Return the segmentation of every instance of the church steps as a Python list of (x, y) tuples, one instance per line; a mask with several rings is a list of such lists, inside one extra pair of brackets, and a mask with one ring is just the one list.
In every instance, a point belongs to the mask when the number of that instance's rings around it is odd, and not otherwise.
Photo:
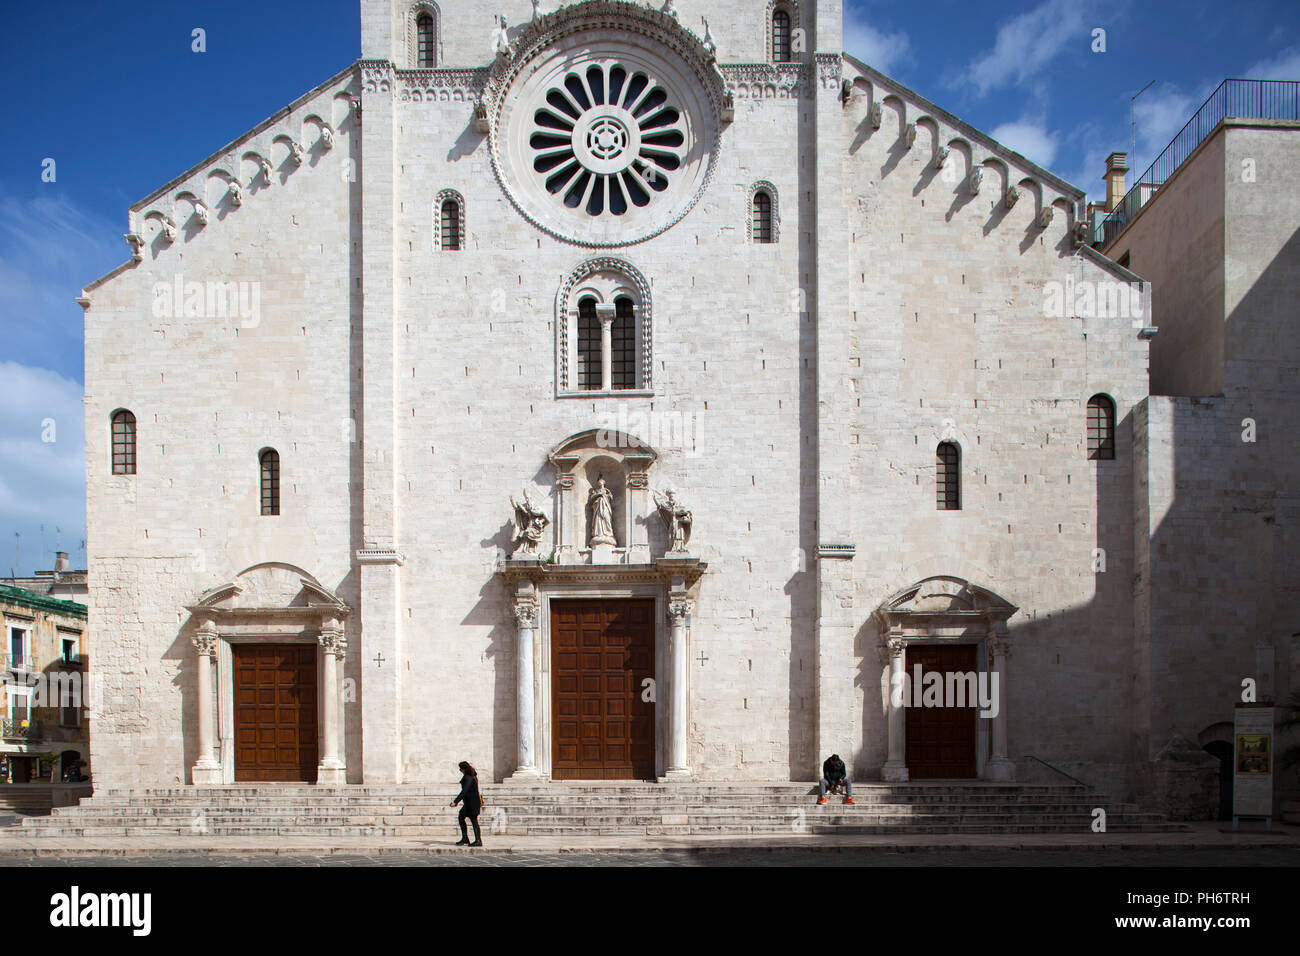
[[(1130, 805), (1114, 804), (1082, 786), (965, 783), (861, 784), (855, 788), (856, 805), (846, 805), (836, 796), (825, 806), (816, 805), (816, 788), (807, 783), (737, 784), (693, 783), (670, 785), (621, 781), (616, 783), (484, 786), (487, 805), (480, 821), (488, 834), (574, 836), (592, 835), (871, 834), (1079, 833), (1088, 831), (1095, 806), (1107, 808), (1107, 832), (1169, 831), (1187, 828)], [(39, 838), (165, 836), (326, 837), (388, 837), (443, 839), (456, 831), (456, 812), (448, 806), (454, 787), (315, 787), (296, 785), (240, 786), (101, 791), (76, 807), (57, 808), (50, 816), (23, 818), (21, 834)]]

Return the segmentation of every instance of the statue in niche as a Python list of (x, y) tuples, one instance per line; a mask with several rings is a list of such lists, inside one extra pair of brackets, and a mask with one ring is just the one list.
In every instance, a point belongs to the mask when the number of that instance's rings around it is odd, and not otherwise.
[(692, 523), (692, 513), (682, 505), (677, 498), (673, 489), (669, 488), (662, 494), (656, 493), (654, 497), (658, 511), (668, 533), (669, 541), (668, 553), (685, 553), (690, 539)]
[(515, 542), (520, 545), (516, 549), (515, 553), (534, 557), (538, 556), (543, 533), (550, 520), (532, 498), (527, 488), (523, 488), (523, 502), (517, 502), (512, 496), (510, 500), (514, 513)]
[(590, 537), (589, 542), (590, 546), (616, 544), (613, 532), (613, 494), (601, 475), (598, 479), (595, 487), (590, 490), (588, 503), (591, 511)]

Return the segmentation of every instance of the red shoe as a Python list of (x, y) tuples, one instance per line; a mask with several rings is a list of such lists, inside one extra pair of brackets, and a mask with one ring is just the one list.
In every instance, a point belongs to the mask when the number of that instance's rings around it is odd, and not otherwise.
[(818, 805), (826, 805), (827, 801), (825, 797), (820, 797), (818, 803)]
[(846, 796), (843, 802), (846, 804), (854, 805), (855, 801), (850, 797)]

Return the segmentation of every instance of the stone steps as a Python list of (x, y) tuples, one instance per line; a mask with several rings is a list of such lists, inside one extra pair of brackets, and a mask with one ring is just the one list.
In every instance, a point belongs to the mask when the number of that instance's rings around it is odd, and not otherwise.
[[(616, 783), (555, 784), (534, 786), (484, 785), (487, 805), (481, 821), (485, 833), (548, 835), (705, 835), (748, 834), (1051, 833), (1086, 832), (1095, 806), (1107, 809), (1107, 832), (1182, 830), (1186, 827), (1128, 805), (1112, 804), (1084, 787), (972, 783), (862, 784), (855, 787), (855, 806), (832, 797), (826, 806), (816, 805), (816, 788), (807, 783), (663, 784), (621, 781)], [(456, 829), (456, 812), (448, 806), (454, 787), (335, 787), (238, 785), (230, 787), (100, 791), (77, 807), (58, 808), (49, 816), (24, 818), (22, 835), (36, 837), (225, 836), (390, 837), (443, 839)]]

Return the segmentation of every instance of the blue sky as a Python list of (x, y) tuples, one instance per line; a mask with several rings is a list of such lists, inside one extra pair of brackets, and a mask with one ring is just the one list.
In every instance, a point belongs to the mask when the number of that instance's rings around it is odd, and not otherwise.
[[(0, 371), (6, 401), (0, 412), (0, 574), (51, 568), (56, 542), (81, 566), (84, 521), (81, 309), (73, 302), (81, 286), (126, 260), (126, 208), (359, 57), (358, 0), (223, 0), (27, 3), (11, 0), (0, 5), (0, 60), (21, 83), (6, 101), (7, 148), (0, 152)], [(1130, 96), (1150, 81), (1157, 81), (1137, 102), (1137, 169), (1144, 169), (1225, 76), (1300, 80), (1300, 4), (1259, 0), (1170, 2), (1051, 0), (978, 5), (950, 0), (907, 4), (845, 0), (845, 47), (849, 52), (1097, 197), (1105, 155), (1130, 148)], [(528, 0), (508, 0), (499, 6), (515, 22), (527, 17)], [(206, 31), (206, 53), (191, 51), (191, 30)], [(1093, 52), (1095, 29), (1105, 30), (1105, 52)], [(54, 182), (42, 181), (47, 158), (54, 160)]]

